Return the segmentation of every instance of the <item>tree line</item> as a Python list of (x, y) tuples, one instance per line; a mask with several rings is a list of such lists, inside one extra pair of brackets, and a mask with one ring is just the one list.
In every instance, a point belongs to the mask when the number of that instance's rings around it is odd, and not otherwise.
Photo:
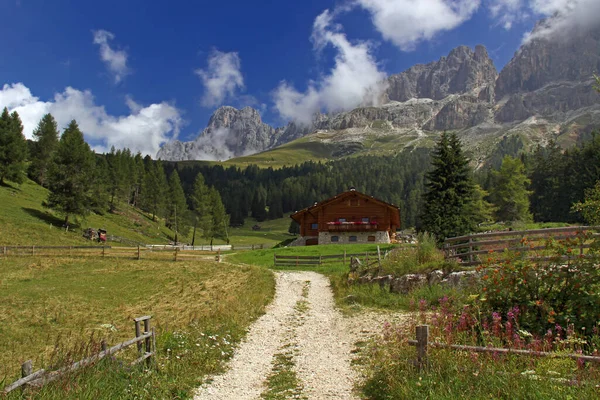
[[(76, 121), (72, 121), (60, 136), (56, 122), (50, 113), (44, 116), (33, 133), (34, 141), (26, 142), (18, 113), (4, 109), (0, 118), (0, 184), (7, 180), (19, 183), (27, 176), (49, 190), (47, 205), (63, 214), (67, 226), (73, 216), (115, 211), (120, 204), (126, 203), (148, 212), (153, 220), (159, 219), (176, 232), (186, 235), (192, 230), (209, 239), (220, 238), (227, 240), (227, 226), (240, 226), (250, 216), (259, 221), (280, 218), (286, 213), (294, 212), (354, 187), (360, 191), (400, 207), (402, 228), (415, 227), (433, 232), (442, 237), (477, 231), (481, 222), (500, 221), (580, 222), (585, 215), (572, 206), (584, 201), (587, 193), (600, 178), (600, 136), (592, 135), (589, 140), (565, 151), (554, 143), (517, 156), (492, 157), (492, 168), (474, 172), (456, 134), (443, 133), (434, 149), (406, 149), (393, 156), (369, 156), (341, 159), (322, 163), (309, 161), (280, 169), (215, 165), (197, 162), (162, 162), (129, 150), (111, 149), (107, 154), (95, 154), (85, 141)], [(503, 139), (500, 148), (504, 154), (518, 151), (522, 148), (517, 140)]]

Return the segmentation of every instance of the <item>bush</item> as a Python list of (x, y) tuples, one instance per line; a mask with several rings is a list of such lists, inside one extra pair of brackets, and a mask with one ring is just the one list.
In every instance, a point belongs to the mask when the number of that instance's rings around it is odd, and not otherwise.
[(589, 335), (597, 328), (597, 323), (600, 319), (600, 273), (597, 266), (599, 261), (597, 250), (591, 248), (588, 254), (589, 258), (584, 258), (575, 253), (586, 237), (561, 241), (547, 240), (546, 247), (550, 253), (551, 261), (546, 263), (530, 260), (520, 253), (514, 254), (501, 264), (497, 264), (490, 258), (487, 263), (477, 268), (482, 272), (480, 292), (476, 299), (476, 305), (486, 312), (504, 313), (509, 309), (519, 310), (514, 322), (520, 327), (534, 334), (542, 335), (558, 326), (565, 331), (571, 325), (579, 332)]
[(437, 248), (437, 244), (435, 238), (431, 235), (427, 233), (421, 233), (418, 237), (418, 244), (414, 247), (408, 248), (404, 247), (393, 251), (383, 263), (383, 269), (384, 273), (399, 276), (412, 273), (427, 272), (437, 269), (441, 269), (444, 264), (444, 255), (442, 251)]

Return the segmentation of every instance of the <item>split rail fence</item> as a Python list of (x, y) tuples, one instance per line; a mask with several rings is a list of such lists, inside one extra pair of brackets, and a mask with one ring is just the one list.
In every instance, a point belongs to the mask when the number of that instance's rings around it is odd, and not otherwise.
[[(480, 256), (503, 251), (516, 251), (524, 253), (531, 252), (543, 253), (546, 248), (546, 240), (551, 239), (557, 240), (574, 239), (578, 244), (577, 250), (579, 256), (586, 257), (586, 250), (590, 248), (592, 239), (600, 236), (600, 234), (594, 232), (600, 227), (578, 226), (569, 227), (518, 231), (508, 231), (478, 234), (469, 235), (445, 239), (444, 246), (445, 259), (456, 259), (461, 265), (468, 266), (480, 265), (482, 261)], [(537, 254), (528, 258), (540, 261), (548, 261), (556, 258)]]
[[(113, 355), (135, 344), (137, 345), (137, 349), (138, 357), (129, 363), (132, 366), (145, 361), (149, 367), (152, 361), (151, 358), (155, 356), (156, 352), (156, 348), (155, 329), (150, 326), (151, 315), (133, 319), (136, 337), (109, 348), (104, 340), (101, 344), (102, 351), (96, 354), (56, 370), (50, 371), (42, 369), (32, 372), (32, 361), (29, 360), (22, 364), (21, 369), (22, 378), (8, 385), (3, 390), (4, 395), (18, 388), (22, 388), (26, 386), (41, 387), (69, 373), (93, 364), (101, 360), (106, 357), (113, 357)], [(141, 325), (143, 322), (143, 332)]]
[(81, 257), (120, 258), (158, 260), (171, 261), (194, 260), (205, 260), (215, 258), (216, 262), (221, 260), (221, 250), (211, 251), (189, 250), (182, 250), (178, 247), (172, 248), (157, 248), (141, 246), (133, 247), (89, 246), (33, 246), (0, 246), (0, 258), (5, 257), (23, 257), (28, 256), (51, 257)]
[(420, 325), (416, 327), (416, 340), (409, 340), (407, 344), (416, 346), (417, 354), (416, 364), (419, 369), (425, 369), (429, 364), (429, 348), (437, 348), (461, 351), (502, 354), (511, 354), (535, 357), (543, 357), (566, 358), (591, 362), (600, 363), (600, 357), (596, 356), (591, 356), (579, 354), (570, 354), (549, 352), (535, 351), (519, 349), (461, 345), (448, 344), (436, 342), (429, 342), (429, 325)]
[(380, 260), (382, 256), (385, 257), (380, 251), (372, 252), (353, 253), (351, 254), (344, 251), (344, 254), (330, 255), (304, 256), (300, 255), (293, 255), (287, 256), (274, 254), (274, 267), (281, 267), (306, 266), (319, 266), (328, 263), (332, 263), (341, 262), (345, 264), (349, 262), (352, 257), (361, 259), (368, 265), (370, 261), (372, 262)]

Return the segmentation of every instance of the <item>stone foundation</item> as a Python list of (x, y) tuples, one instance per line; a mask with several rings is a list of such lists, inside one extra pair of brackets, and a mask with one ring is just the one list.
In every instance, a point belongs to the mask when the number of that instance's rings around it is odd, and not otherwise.
[[(319, 244), (354, 244), (359, 243), (363, 244), (368, 243), (390, 243), (390, 238), (387, 231), (378, 231), (376, 232), (320, 232), (318, 239)], [(332, 237), (334, 237), (337, 236), (338, 240), (336, 241), (332, 241)], [(350, 241), (351, 237), (355, 237), (357, 239)], [(369, 237), (373, 237), (375, 240), (369, 240)]]

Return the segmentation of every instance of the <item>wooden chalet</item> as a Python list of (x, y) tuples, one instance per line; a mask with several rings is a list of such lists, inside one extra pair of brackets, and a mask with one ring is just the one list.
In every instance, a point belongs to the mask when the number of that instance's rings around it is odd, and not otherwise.
[(398, 207), (351, 189), (338, 195), (292, 214), (291, 218), (300, 225), (300, 238), (294, 242), (294, 245), (309, 245), (343, 243), (389, 243), (395, 235), (396, 229), (400, 227), (400, 213)]

